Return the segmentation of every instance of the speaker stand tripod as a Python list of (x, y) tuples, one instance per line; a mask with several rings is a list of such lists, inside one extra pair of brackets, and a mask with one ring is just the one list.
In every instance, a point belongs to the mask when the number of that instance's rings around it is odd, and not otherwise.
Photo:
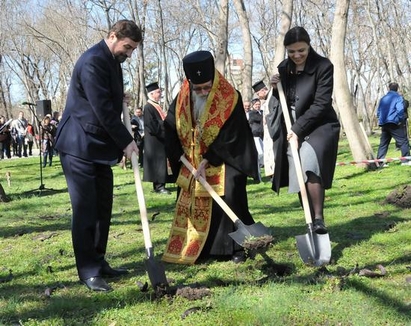
[(43, 191), (47, 190), (52, 191), (54, 190), (51, 188), (46, 188), (44, 183), (43, 182), (43, 163), (42, 138), (43, 128), (41, 122), (36, 113), (34, 109), (32, 104), (29, 104), (29, 109), (32, 113), (37, 123), (38, 129), (38, 136), (39, 143), (38, 141), (39, 155), (39, 160), (40, 180), (40, 185), (38, 189), (37, 190), (39, 191), (39, 195), (41, 195)]

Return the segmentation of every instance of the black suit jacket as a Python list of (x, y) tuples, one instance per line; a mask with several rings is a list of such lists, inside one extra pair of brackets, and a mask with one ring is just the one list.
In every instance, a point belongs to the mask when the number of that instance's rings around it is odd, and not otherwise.
[(82, 158), (88, 161), (111, 164), (122, 156), (122, 151), (133, 139), (121, 120), (123, 97), (123, 81), (121, 67), (112, 55), (104, 40), (102, 40), (84, 53), (78, 60), (74, 68), (65, 109), (57, 131), (55, 147), (58, 151)]

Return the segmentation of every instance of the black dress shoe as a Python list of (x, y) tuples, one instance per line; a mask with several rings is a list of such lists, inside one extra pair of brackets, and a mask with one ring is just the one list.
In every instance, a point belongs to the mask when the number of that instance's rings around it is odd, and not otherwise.
[(98, 277), (93, 277), (83, 280), (81, 280), (81, 283), (85, 284), (90, 290), (97, 291), (101, 291), (105, 292), (113, 290), (112, 289), (106, 282), (102, 277), (96, 276)]
[(102, 275), (110, 278), (111, 277), (116, 277), (128, 274), (129, 272), (125, 269), (115, 269), (111, 267), (107, 264), (106, 264), (102, 266), (101, 273)]
[(327, 234), (328, 232), (326, 227), (324, 223), (324, 220), (320, 218), (315, 218), (317, 219), (314, 219), (313, 227), (313, 231), (318, 234)]

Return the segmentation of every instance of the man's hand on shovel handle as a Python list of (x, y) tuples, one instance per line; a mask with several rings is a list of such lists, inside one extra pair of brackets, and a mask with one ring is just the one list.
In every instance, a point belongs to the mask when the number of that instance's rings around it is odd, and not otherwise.
[(139, 153), (139, 151), (136, 143), (134, 140), (128, 144), (126, 148), (123, 149), (124, 155), (129, 159), (131, 159), (132, 153), (135, 152), (137, 156)]

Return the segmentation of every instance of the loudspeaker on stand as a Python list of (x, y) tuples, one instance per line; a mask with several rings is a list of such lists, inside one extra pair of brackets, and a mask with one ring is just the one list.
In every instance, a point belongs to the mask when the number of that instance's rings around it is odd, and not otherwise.
[(39, 119), (41, 120), (48, 114), (52, 115), (51, 114), (51, 100), (39, 100), (37, 101), (36, 102), (36, 112)]

